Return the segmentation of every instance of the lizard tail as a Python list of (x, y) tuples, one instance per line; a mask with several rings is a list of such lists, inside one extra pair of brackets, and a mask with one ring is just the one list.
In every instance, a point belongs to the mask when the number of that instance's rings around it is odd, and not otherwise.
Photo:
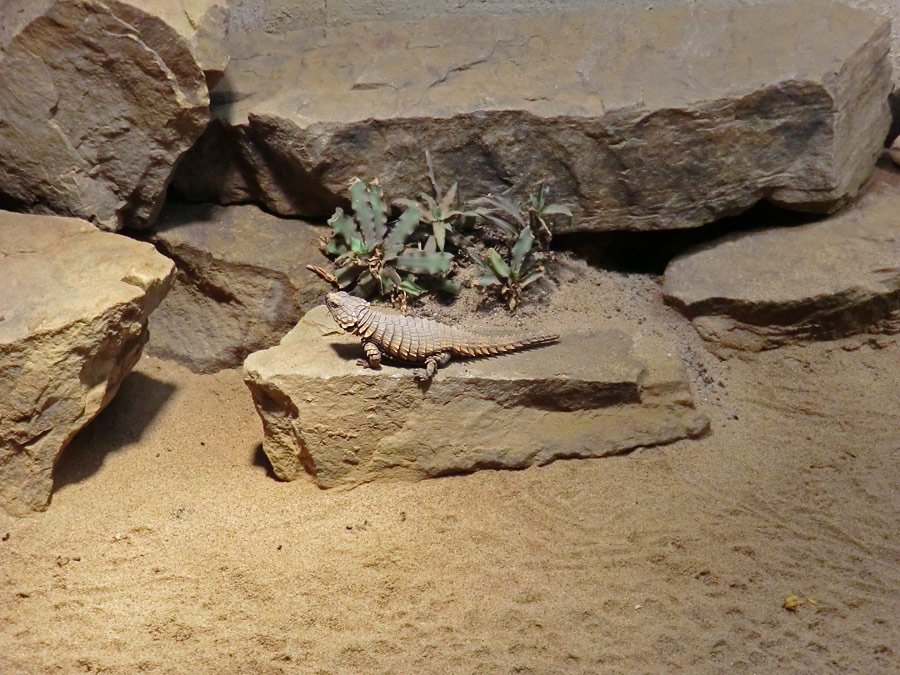
[(556, 342), (560, 339), (558, 334), (545, 334), (536, 336), (509, 338), (497, 338), (489, 341), (484, 339), (460, 342), (452, 351), (465, 356), (480, 356), (497, 355)]

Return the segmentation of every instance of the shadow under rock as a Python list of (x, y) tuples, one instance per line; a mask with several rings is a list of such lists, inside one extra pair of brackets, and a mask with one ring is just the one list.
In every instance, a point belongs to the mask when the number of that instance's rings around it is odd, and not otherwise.
[(761, 202), (738, 215), (722, 218), (700, 227), (670, 230), (644, 231), (615, 231), (591, 233), (571, 233), (558, 235), (553, 241), (553, 250), (570, 250), (591, 265), (617, 272), (662, 275), (671, 260), (689, 250), (713, 244), (727, 236), (774, 227), (788, 227), (804, 225), (822, 219), (824, 215), (792, 211), (778, 207), (766, 202)]
[(262, 443), (258, 443), (255, 447), (252, 460), (252, 466), (264, 469), (268, 478), (278, 480), (278, 479), (274, 472), (272, 465), (264, 451)]
[(145, 430), (155, 419), (175, 390), (175, 386), (138, 372), (132, 372), (122, 383), (115, 397), (94, 419), (78, 432), (64, 451), (53, 471), (54, 483), (54, 493), (66, 485), (77, 483), (87, 479), (99, 470), (107, 456), (141, 439)]

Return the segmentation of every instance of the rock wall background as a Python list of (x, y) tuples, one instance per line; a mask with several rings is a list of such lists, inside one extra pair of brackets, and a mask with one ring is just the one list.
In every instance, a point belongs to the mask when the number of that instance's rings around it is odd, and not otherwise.
[[(645, 7), (649, 10), (663, 7), (710, 4), (714, 2), (733, 5), (763, 4), (766, 0), (230, 0), (231, 14), (229, 24), (229, 31), (261, 30), (276, 33), (306, 28), (312, 25), (341, 25), (357, 21), (412, 19), (451, 14), (546, 13), (601, 6), (616, 7)], [(895, 83), (900, 83), (900, 3), (895, 0), (842, 0), (846, 4), (879, 13), (892, 19), (892, 59)]]

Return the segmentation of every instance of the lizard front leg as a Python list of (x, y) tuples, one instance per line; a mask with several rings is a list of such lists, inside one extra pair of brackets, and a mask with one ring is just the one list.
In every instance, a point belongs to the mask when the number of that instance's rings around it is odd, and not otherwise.
[(433, 354), (425, 359), (425, 369), (418, 369), (414, 371), (414, 377), (417, 382), (427, 382), (432, 380), (438, 368), (445, 366), (449, 363), (451, 356), (451, 352), (443, 352), (438, 354)]
[(382, 357), (382, 353), (378, 346), (373, 342), (369, 340), (364, 340), (362, 344), (366, 355), (366, 359), (358, 359), (357, 364), (361, 366), (376, 369), (380, 368)]

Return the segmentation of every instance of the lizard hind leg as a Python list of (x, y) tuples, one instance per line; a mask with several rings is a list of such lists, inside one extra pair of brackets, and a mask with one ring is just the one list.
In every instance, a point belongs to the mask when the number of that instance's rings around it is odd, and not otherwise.
[(425, 363), (425, 368), (414, 371), (414, 377), (417, 382), (427, 382), (432, 380), (438, 368), (446, 366), (449, 362), (451, 358), (450, 352), (443, 352), (438, 354), (434, 354), (426, 358)]
[(380, 368), (382, 357), (382, 353), (378, 346), (372, 341), (367, 340), (362, 342), (366, 357), (357, 361), (358, 365), (375, 369)]

